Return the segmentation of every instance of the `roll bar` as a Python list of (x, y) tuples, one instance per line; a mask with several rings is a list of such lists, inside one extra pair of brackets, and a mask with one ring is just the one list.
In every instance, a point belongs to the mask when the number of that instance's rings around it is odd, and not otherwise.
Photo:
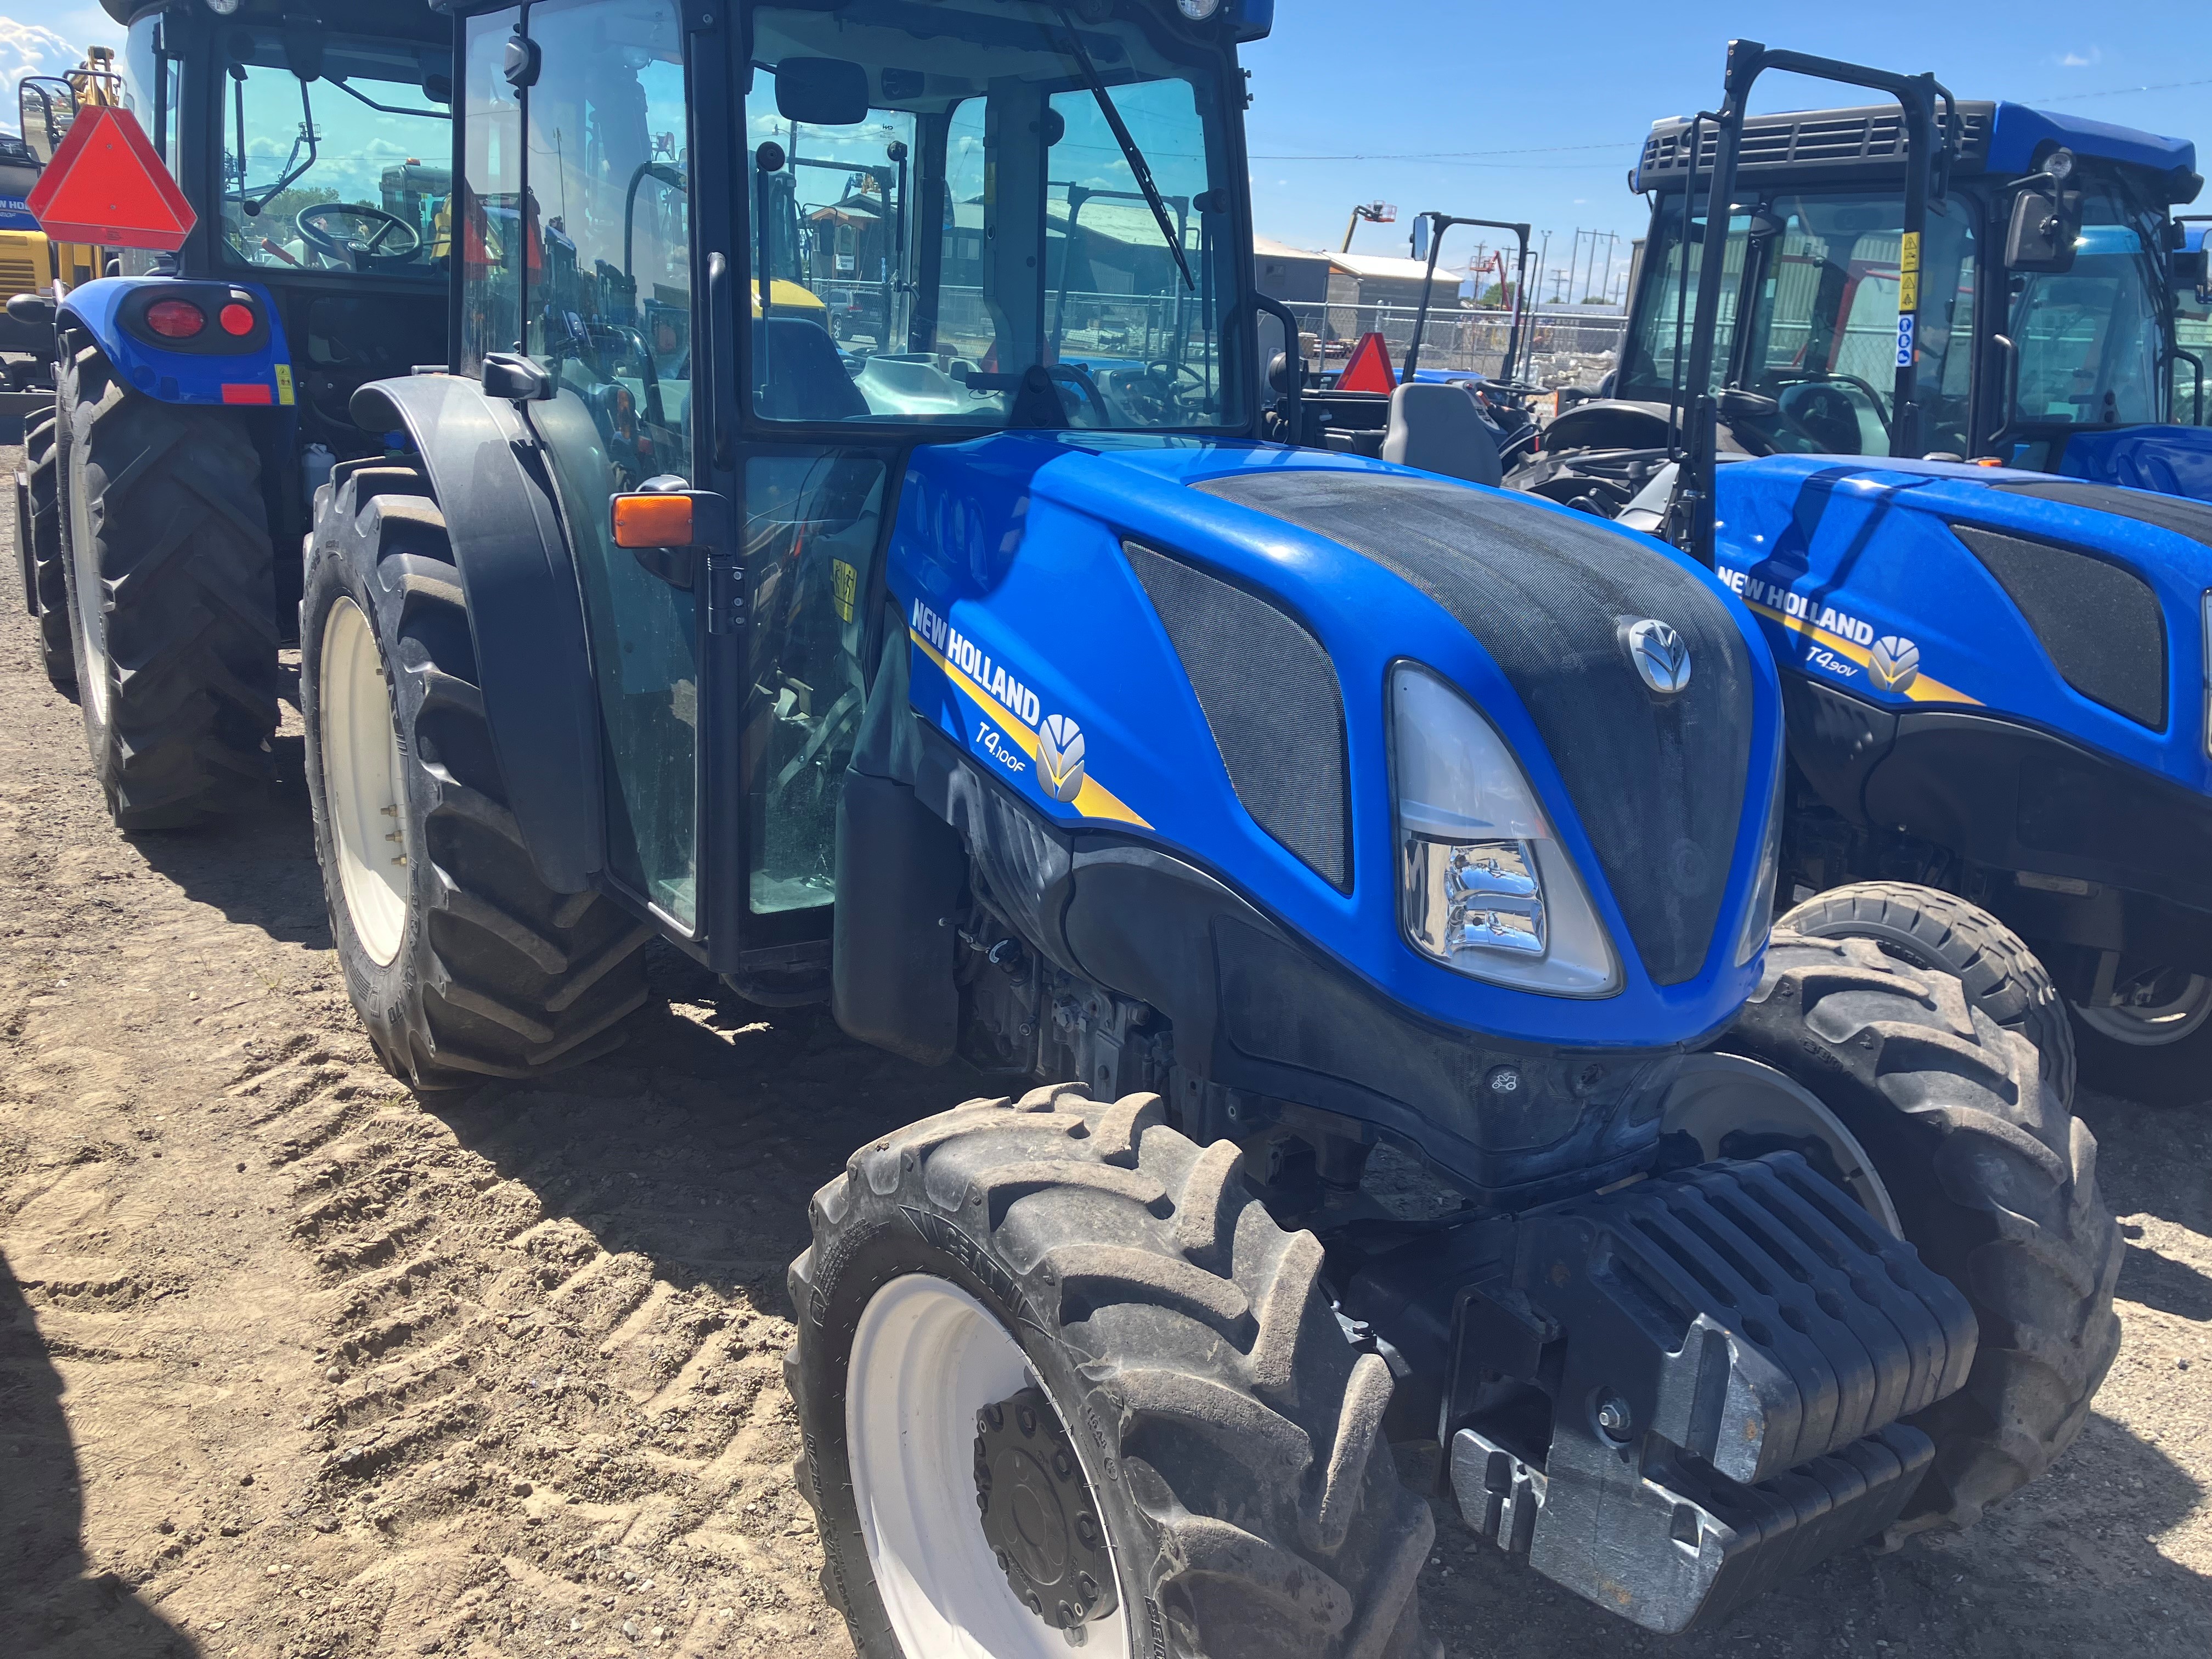
[[(1771, 69), (1886, 92), (1897, 98), (1903, 112), (1905, 175), (1891, 455), (1912, 457), (1921, 453), (1916, 367), (1921, 252), (1929, 203), (1943, 199), (1960, 142), (1955, 99), (1930, 73), (1909, 76), (1738, 40), (1728, 46), (1723, 106), (1717, 113), (1700, 112), (1692, 124), (1689, 176), (1684, 191), (1684, 265), (1703, 143), (1700, 127), (1710, 121), (1717, 131), (1714, 161), (1705, 198), (1705, 224), (1685, 386), (1690, 395), (1686, 456), (1678, 473), (1668, 521), (1669, 540), (1710, 568), (1715, 563), (1715, 475), (1719, 398), (1708, 386), (1711, 380), (1728, 234), (1741, 139), (1752, 88), (1760, 74)], [(1935, 103), (1940, 94), (1946, 108), (1940, 143), (1936, 141)]]

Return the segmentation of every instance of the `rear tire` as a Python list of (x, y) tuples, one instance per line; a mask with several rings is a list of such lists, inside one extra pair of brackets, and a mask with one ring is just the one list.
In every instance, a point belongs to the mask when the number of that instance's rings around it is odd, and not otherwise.
[(1949, 972), (1911, 968), (1869, 939), (1814, 939), (1778, 929), (1768, 948), (1764, 980), (1721, 1046), (1775, 1066), (1819, 1097), (1863, 1146), (1921, 1259), (1966, 1294), (1979, 1322), (1979, 1345), (1966, 1387), (1907, 1420), (1936, 1441), (1936, 1462), (1889, 1538), (1936, 1527), (1966, 1528), (1990, 1504), (2041, 1474), (2078, 1434), (2120, 1341), (2112, 1301), (2123, 1249), (2116, 1221), (2096, 1188), (2096, 1140), (2041, 1079), (2032, 1044), (1990, 1019)]
[(63, 367), (60, 385), (61, 547), (80, 702), (93, 763), (114, 822), (125, 831), (189, 827), (262, 801), (271, 774), (270, 738), (277, 724), (277, 645), (271, 553), (257, 453), (238, 418), (226, 412), (159, 403), (121, 386), (97, 347), (83, 346)]
[(1875, 881), (1854, 884), (1824, 891), (1795, 907), (1776, 922), (1776, 928), (1820, 939), (1861, 938), (1874, 939), (1888, 954), (1916, 968), (1940, 969), (1960, 979), (1969, 1002), (2002, 1027), (2025, 1036), (2039, 1054), (2043, 1079), (2056, 1090), (2061, 1104), (2071, 1108), (2076, 1078), (2075, 1042), (2064, 1003), (2041, 961), (2018, 935), (1987, 911), (1936, 889), (1900, 882)]
[[(993, 1659), (1066, 1653), (1065, 1636), (1024, 1607), (992, 1559), (975, 1488), (936, 1494), (902, 1474), (988, 1403), (962, 1365), (875, 1367), (884, 1303), (926, 1291), (980, 1312), (1012, 1352), (1012, 1381), (1040, 1387), (1065, 1427), (1109, 1548), (1120, 1607), (1086, 1629), (1096, 1650), (1187, 1659), (1392, 1659), (1437, 1651), (1422, 1632), (1415, 1583), (1435, 1532), (1428, 1505), (1402, 1486), (1381, 1429), (1394, 1382), (1387, 1362), (1352, 1348), (1319, 1279), (1322, 1252), (1311, 1233), (1284, 1233), (1245, 1189), (1234, 1144), (1200, 1148), (1169, 1127), (1156, 1095), (1100, 1104), (1070, 1085), (969, 1103), (876, 1141), (813, 1198), (813, 1244), (789, 1273), (799, 1334), (786, 1370), (804, 1432), (799, 1486), (816, 1511), (827, 1558), (822, 1582), (864, 1659), (933, 1659), (947, 1626), (961, 1626)], [(918, 1532), (914, 1513), (943, 1506), (948, 1523)]]
[(492, 1077), (531, 1078), (577, 1065), (620, 1045), (622, 1020), (647, 1000), (642, 950), (653, 932), (596, 892), (559, 894), (538, 878), (509, 806), (484, 716), (465, 597), (440, 511), (419, 474), (404, 468), (361, 468), (319, 493), (302, 608), (302, 702), (315, 838), (337, 951), (351, 998), (386, 1067), (419, 1090), (469, 1086)]
[(19, 554), (22, 561), (30, 613), (38, 622), (42, 665), (51, 684), (66, 694), (76, 690), (76, 672), (71, 639), (70, 617), (63, 550), (59, 486), (58, 418), (51, 413), (26, 426), (25, 465), (19, 483)]

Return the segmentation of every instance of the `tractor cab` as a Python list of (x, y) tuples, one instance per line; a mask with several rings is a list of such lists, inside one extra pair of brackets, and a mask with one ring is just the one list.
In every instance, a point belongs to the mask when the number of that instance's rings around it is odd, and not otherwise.
[[(1736, 164), (1713, 368), (1705, 387), (1681, 384), (1715, 139), (1713, 122), (1697, 124), (1694, 188), (1692, 121), (1655, 122), (1631, 181), (1654, 202), (1628, 332), (1609, 399), (1567, 413), (1545, 440), (1551, 465), (1526, 480), (1553, 497), (1617, 508), (1665, 457), (1670, 409), (1726, 387), (1719, 439), (1724, 452), (2001, 458), (2007, 465), (2121, 483), (2119, 455), (2141, 452), (2148, 428), (2203, 426), (2212, 415), (2197, 350), (2180, 338), (2201, 268), (2172, 211), (2201, 187), (2191, 143), (2008, 103), (1953, 100), (1945, 93), (1936, 116), (1936, 141), (1917, 183), (1893, 104), (1747, 117)], [(1916, 309), (1918, 404), (1912, 446), (1902, 450), (1893, 380), (1901, 308)], [(1916, 187), (1926, 196), (1925, 222), (1911, 258), (1905, 255), (1907, 198)], [(2212, 456), (2205, 434), (2179, 434), (2159, 441)], [(1692, 249), (1683, 279), (1686, 220)], [(1917, 306), (1899, 306), (1909, 283)]]

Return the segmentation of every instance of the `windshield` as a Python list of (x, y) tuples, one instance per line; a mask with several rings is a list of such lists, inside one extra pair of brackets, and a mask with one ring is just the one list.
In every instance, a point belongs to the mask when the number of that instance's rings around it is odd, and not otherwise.
[(283, 31), (241, 27), (225, 32), (229, 70), (222, 120), (223, 237), (234, 258), (265, 268), (427, 274), (443, 270), (448, 245), (447, 201), (451, 187), (451, 52), (425, 44), (328, 37), (321, 41), (318, 78), (304, 82), (290, 64)]
[(2021, 425), (2104, 426), (2158, 422), (2161, 417), (2161, 321), (2156, 300), (2157, 272), (2147, 251), (2145, 234), (2155, 218), (2137, 219), (2106, 185), (2094, 185), (2082, 191), (2082, 227), (2071, 269), (2062, 274), (2023, 274), (2012, 278), (2011, 331), (2019, 356), (2013, 418)]
[[(1243, 423), (1243, 388), (1223, 371), (1221, 339), (1246, 276), (1235, 246), (1218, 55), (1177, 45), (1158, 28), (1157, 8), (1084, 6), (1079, 9), (1013, 0), (857, 0), (834, 10), (763, 8), (754, 14), (752, 76), (745, 113), (756, 245), (750, 250), (753, 314), (765, 315), (767, 349), (757, 353), (756, 410), (768, 418), (1143, 429), (1212, 428)], [(847, 383), (827, 390), (801, 369), (827, 343)]]
[[(1712, 386), (1731, 384), (1777, 400), (1773, 414), (1732, 416), (1740, 437), (1754, 437), (1771, 449), (1804, 453), (1886, 454), (1893, 417), (1903, 212), (1902, 195), (1783, 191), (1731, 216)], [(1918, 374), (1924, 448), (1966, 453), (1972, 358), (1974, 231), (1969, 204), (1956, 198), (1929, 212), (1923, 262)], [(1645, 255), (1649, 275), (1621, 383), (1623, 397), (1665, 402), (1678, 370), (1674, 354), (1680, 265), (1680, 198), (1663, 208)], [(1750, 268), (1749, 327), (1738, 336), (1747, 264)], [(1702, 247), (1693, 245), (1689, 262), (1692, 308)]]

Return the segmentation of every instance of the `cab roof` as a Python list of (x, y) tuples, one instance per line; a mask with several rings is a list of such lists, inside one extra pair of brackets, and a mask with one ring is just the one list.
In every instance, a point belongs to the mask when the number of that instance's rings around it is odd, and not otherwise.
[[(2031, 172), (2040, 151), (2062, 143), (2078, 154), (2170, 175), (2195, 174), (2197, 153), (2191, 142), (2009, 102), (1961, 100), (1957, 106), (1961, 132), (1956, 173), (2014, 175)], [(1890, 103), (1754, 116), (1746, 121), (1739, 153), (1739, 173), (1751, 179), (1778, 173), (1838, 180), (1900, 169), (1904, 142), (1902, 110)], [(1689, 119), (1677, 117), (1654, 122), (1630, 180), (1637, 191), (1680, 187), (1690, 172)], [(1710, 167), (1718, 139), (1710, 122), (1701, 134), (1699, 167)]]

